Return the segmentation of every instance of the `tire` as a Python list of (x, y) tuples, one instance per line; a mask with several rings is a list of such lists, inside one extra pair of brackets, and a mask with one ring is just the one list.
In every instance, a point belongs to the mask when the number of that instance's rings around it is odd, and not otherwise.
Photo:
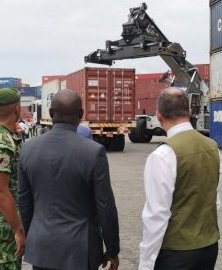
[(136, 128), (132, 128), (130, 133), (128, 135), (129, 138), (132, 143), (138, 143), (139, 142), (137, 137), (136, 136)]
[(106, 150), (109, 150), (112, 140), (112, 138), (107, 137), (103, 135), (104, 136), (94, 135), (93, 136), (93, 140), (100, 144), (104, 146)]
[(139, 119), (137, 122), (137, 126), (135, 132), (136, 140), (137, 138), (138, 142), (143, 143), (149, 143), (151, 141), (152, 137), (152, 133), (148, 130), (146, 128), (146, 119)]
[(121, 152), (124, 150), (125, 146), (125, 136), (122, 134), (118, 135), (114, 135), (112, 139), (110, 144), (107, 149), (108, 151)]

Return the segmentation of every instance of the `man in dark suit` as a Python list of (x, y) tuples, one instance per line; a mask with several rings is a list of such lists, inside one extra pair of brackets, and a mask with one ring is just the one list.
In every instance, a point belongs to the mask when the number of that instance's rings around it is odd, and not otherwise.
[[(80, 270), (97, 270), (100, 264), (104, 266), (110, 261), (110, 270), (117, 270), (119, 263), (118, 257), (119, 249), (119, 234), (117, 210), (110, 182), (108, 163), (104, 147), (91, 140), (87, 139), (75, 132), (83, 114), (81, 98), (74, 92), (70, 90), (62, 90), (53, 97), (50, 112), (53, 122), (53, 129), (47, 133), (25, 143), (21, 152), (19, 168), (19, 180), (18, 197), (21, 216), (27, 237), (26, 241), (25, 260), (33, 265), (33, 269)], [(105, 256), (103, 252), (103, 240), (106, 248)]]

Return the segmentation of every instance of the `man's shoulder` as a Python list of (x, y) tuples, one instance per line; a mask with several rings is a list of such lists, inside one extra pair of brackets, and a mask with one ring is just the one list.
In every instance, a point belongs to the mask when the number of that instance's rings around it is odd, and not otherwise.
[(13, 138), (9, 131), (6, 130), (0, 127), (0, 149), (7, 149), (14, 152), (15, 150), (15, 144), (13, 140)]
[(48, 136), (47, 131), (47, 133), (40, 135), (39, 136), (30, 138), (30, 139), (23, 143), (22, 148), (23, 149), (34, 149), (34, 147), (39, 147), (39, 144), (42, 144), (45, 140), (46, 142), (46, 135)]
[(167, 155), (172, 154), (170, 153), (174, 152), (172, 148), (171, 149), (170, 145), (167, 144), (167, 140), (166, 142), (160, 143), (157, 147), (150, 155), (150, 156), (153, 155), (151, 156), (167, 157)]
[(81, 141), (78, 142), (83, 146), (83, 147), (96, 150), (100, 151), (100, 150), (104, 148), (104, 146), (98, 143), (91, 139), (91, 140), (85, 137), (81, 137)]

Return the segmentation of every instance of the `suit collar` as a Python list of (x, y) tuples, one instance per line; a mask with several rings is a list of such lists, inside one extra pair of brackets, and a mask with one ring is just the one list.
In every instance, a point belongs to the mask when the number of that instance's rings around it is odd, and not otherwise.
[(53, 124), (53, 130), (58, 129), (63, 129), (75, 131), (77, 130), (77, 126), (69, 124), (63, 123), (57, 123)]

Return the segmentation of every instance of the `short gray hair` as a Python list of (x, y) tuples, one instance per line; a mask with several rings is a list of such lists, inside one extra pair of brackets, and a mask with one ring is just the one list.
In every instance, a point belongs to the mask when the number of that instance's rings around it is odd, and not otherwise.
[(179, 117), (189, 117), (189, 100), (187, 95), (185, 91), (181, 89), (174, 87), (171, 87), (164, 89), (161, 93), (157, 101), (157, 108), (158, 110), (164, 118), (169, 119), (175, 119)]

